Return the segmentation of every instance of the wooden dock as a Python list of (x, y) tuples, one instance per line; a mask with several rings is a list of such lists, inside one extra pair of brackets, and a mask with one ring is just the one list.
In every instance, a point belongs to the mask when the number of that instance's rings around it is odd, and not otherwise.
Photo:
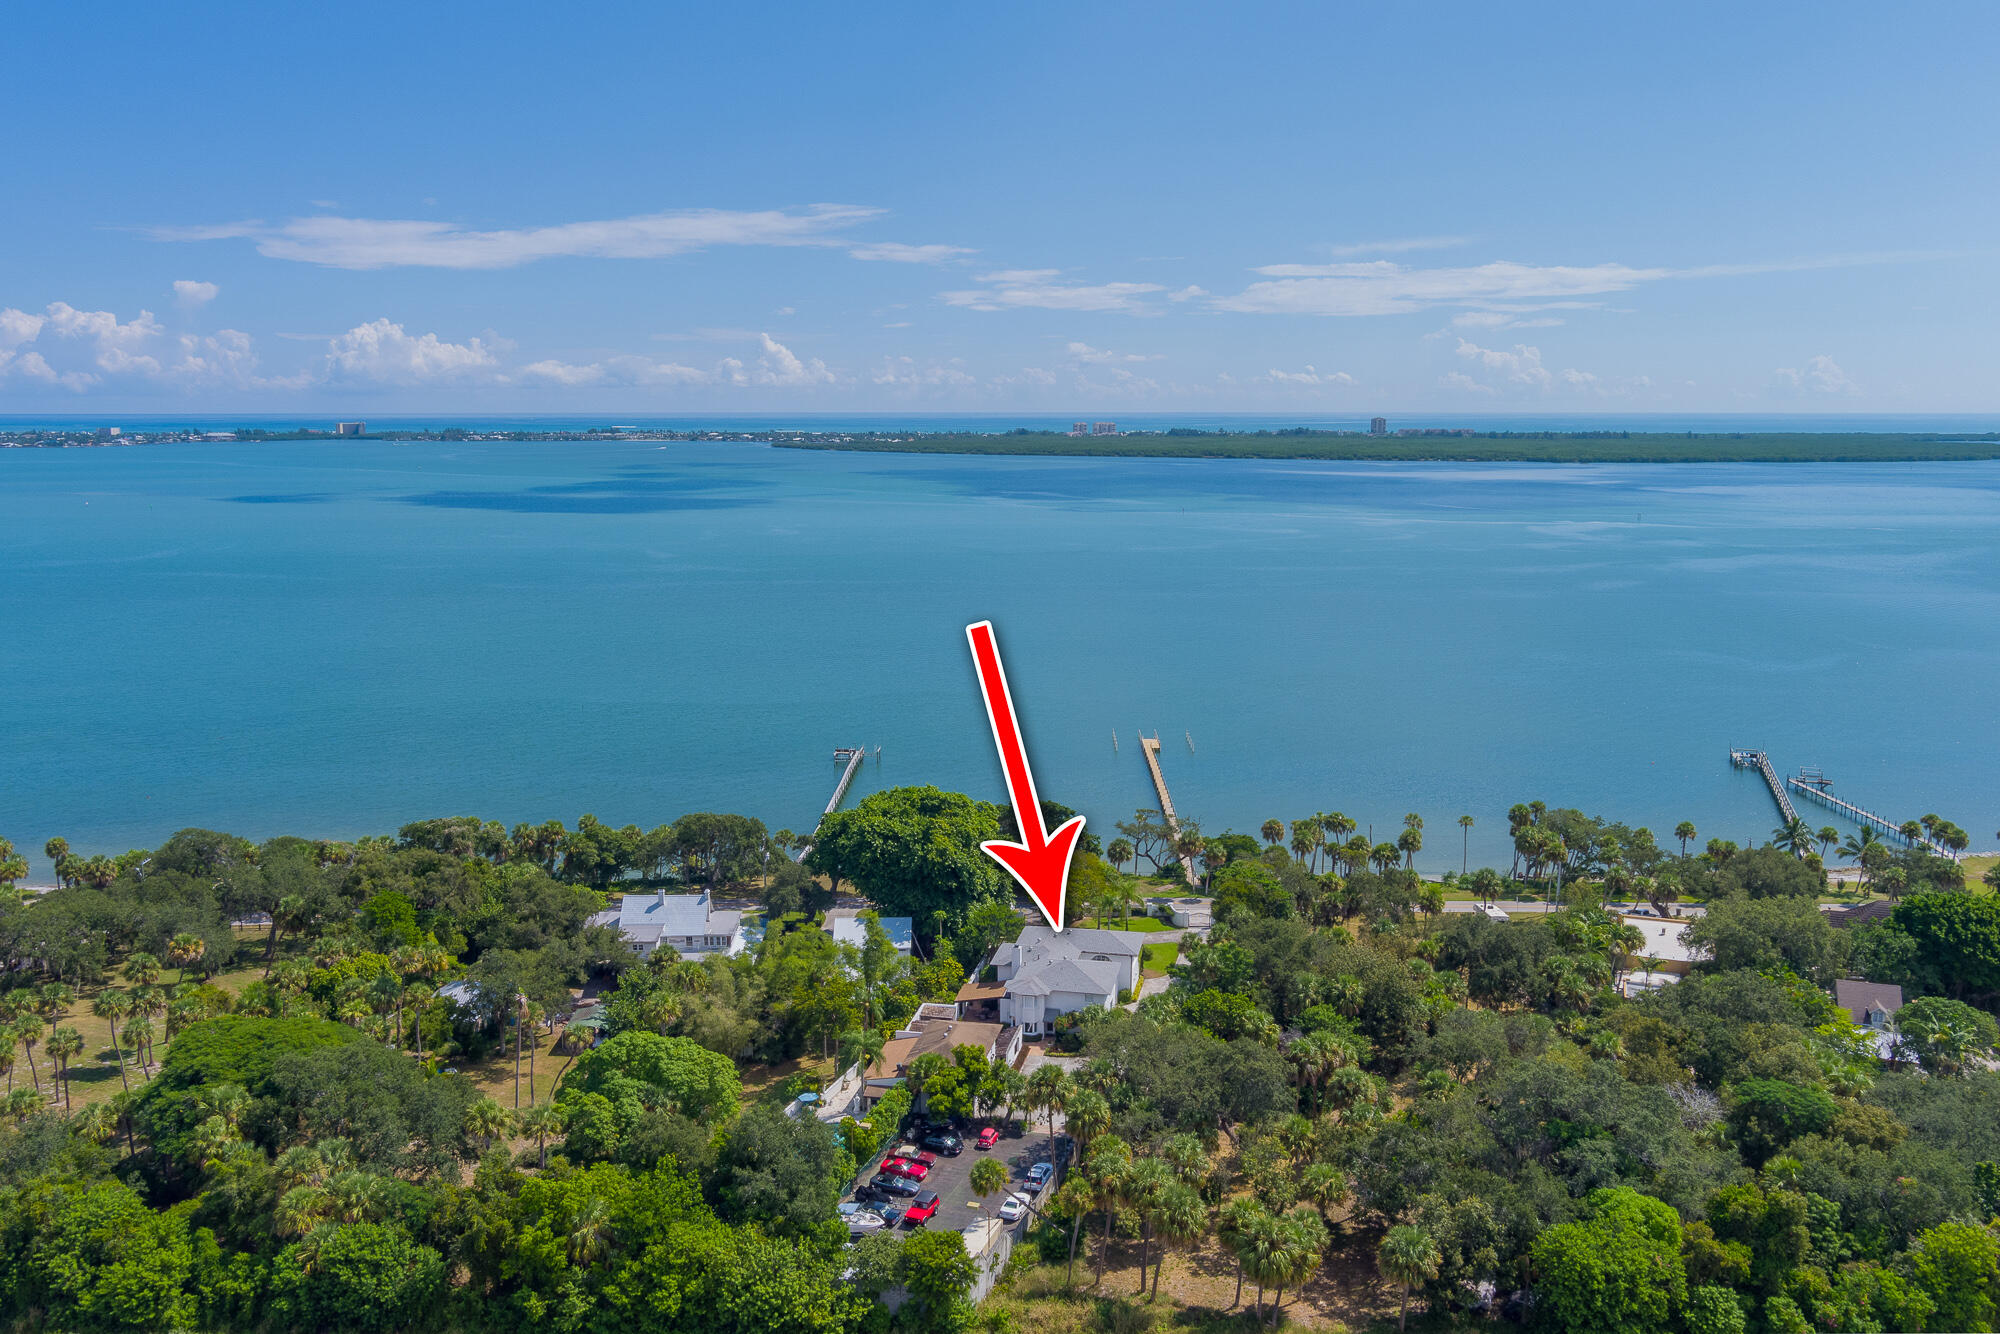
[[(1141, 733), (1139, 738), (1142, 750), (1156, 788), (1162, 814), (1169, 829), (1177, 843), (1180, 833), (1180, 829), (1169, 791), (1158, 758), (1161, 744), (1157, 734), (1149, 739)], [(1190, 857), (1182, 857), (1176, 849), (1176, 856), (1181, 862), (1184, 875), (1191, 888), (1199, 883)]]
[(1759, 769), (1768, 786), (1786, 825), (1798, 819), (1798, 814), (1786, 790), (1767, 754), (1760, 750), (1730, 749), (1731, 764), (1737, 768), (1752, 767)]
[[(845, 760), (845, 767), (836, 787), (819, 820), (814, 825), (815, 832), (824, 819), (839, 808), (867, 753), (866, 746), (836, 748), (832, 756), (837, 762)], [(812, 849), (813, 844), (809, 841), (798, 851), (796, 859), (802, 862)]]
[(1920, 835), (1914, 840), (1907, 839), (1899, 825), (1871, 811), (1832, 795), (1824, 779), (1814, 782), (1798, 777), (1786, 779), (1788, 785), (1801, 795), (1823, 804), (1845, 815), (1859, 825), (1873, 828), (1889, 837), (1917, 846), (1923, 847), (1938, 855), (1955, 859), (1955, 853)]

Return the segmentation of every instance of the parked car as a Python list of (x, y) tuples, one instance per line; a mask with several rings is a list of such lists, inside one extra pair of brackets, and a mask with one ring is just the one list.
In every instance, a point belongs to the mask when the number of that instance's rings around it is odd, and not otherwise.
[(1028, 1202), (1024, 1197), (1018, 1194), (1008, 1194), (998, 1207), (998, 1214), (1003, 1221), (1011, 1223), (1019, 1220), (1027, 1210)]
[(911, 1227), (923, 1226), (936, 1214), (940, 1201), (940, 1195), (934, 1191), (929, 1191), (917, 1197), (902, 1216), (904, 1224)]
[(1025, 1175), (1024, 1188), (1030, 1195), (1038, 1195), (1054, 1177), (1054, 1168), (1050, 1163), (1038, 1162), (1029, 1167)]
[(908, 1160), (921, 1162), (928, 1166), (934, 1166), (937, 1161), (937, 1155), (933, 1153), (923, 1150), (914, 1144), (900, 1144), (894, 1151), (894, 1156)]
[(885, 1174), (874, 1177), (870, 1184), (877, 1190), (891, 1196), (910, 1197), (917, 1195), (920, 1189), (918, 1183), (903, 1177)]
[(963, 1150), (963, 1142), (957, 1135), (946, 1132), (934, 1132), (921, 1141), (924, 1148), (949, 1156), (958, 1156)]
[(976, 1142), (976, 1147), (981, 1150), (990, 1150), (997, 1144), (1000, 1137), (1000, 1131), (995, 1127), (989, 1126), (984, 1128), (979, 1132)]
[(898, 1154), (890, 1154), (883, 1159), (878, 1170), (887, 1173), (899, 1173), (900, 1169), (908, 1160)]
[(931, 1168), (920, 1162), (898, 1159), (895, 1166), (887, 1169), (896, 1175), (918, 1182), (925, 1180), (930, 1172)]
[(890, 1226), (881, 1215), (868, 1211), (860, 1211), (847, 1216), (846, 1220), (849, 1234), (851, 1238), (870, 1234)]
[(880, 1215), (887, 1226), (892, 1228), (898, 1225), (904, 1216), (904, 1209), (900, 1207), (891, 1205), (885, 1205), (873, 1211)]

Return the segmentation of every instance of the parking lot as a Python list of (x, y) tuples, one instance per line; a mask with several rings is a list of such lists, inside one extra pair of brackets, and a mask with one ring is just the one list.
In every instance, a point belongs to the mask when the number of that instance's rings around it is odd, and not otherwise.
[[(1040, 1132), (1017, 1136), (1005, 1132), (993, 1150), (980, 1151), (975, 1144), (978, 1124), (964, 1137), (965, 1149), (955, 1158), (939, 1154), (938, 1161), (921, 1185), (921, 1190), (939, 1192), (938, 1212), (925, 1226), (958, 1230), (990, 1214), (994, 1217), (1006, 1193), (1019, 1193), (1028, 1168), (1035, 1163), (1051, 1159), (1049, 1135)], [(1009, 1167), (1009, 1187), (981, 1202), (969, 1185), (973, 1165), (986, 1156), (997, 1158)], [(900, 1141), (894, 1141), (871, 1161), (856, 1183), (865, 1186)], [(899, 1199), (896, 1206), (905, 1208), (910, 1201)], [(1066, 1142), (1059, 1139), (1056, 1146), (1059, 1152)], [(1039, 1203), (1038, 1197), (1029, 1196), (1030, 1204)]]

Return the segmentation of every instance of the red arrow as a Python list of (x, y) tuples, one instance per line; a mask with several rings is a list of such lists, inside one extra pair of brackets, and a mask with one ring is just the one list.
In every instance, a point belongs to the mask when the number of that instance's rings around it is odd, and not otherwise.
[(979, 845), (1015, 878), (1040, 908), (1054, 930), (1063, 931), (1069, 867), (1086, 819), (1078, 815), (1051, 832), (1046, 830), (1031, 770), (1028, 764), (1006, 677), (998, 656), (992, 624), (986, 620), (966, 627), (992, 732), (1005, 774), (1017, 824), (1026, 843), (1019, 844), (996, 840)]

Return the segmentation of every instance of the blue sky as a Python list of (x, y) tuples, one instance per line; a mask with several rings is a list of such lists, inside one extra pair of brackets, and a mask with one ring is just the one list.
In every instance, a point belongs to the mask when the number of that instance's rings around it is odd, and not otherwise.
[(1989, 68), (2000, 21), (1989, 7), (1194, 5), (996, 6), (32, 6), (9, 17), (11, 87), (0, 230), (0, 411), (999, 411), (1876, 412), (2000, 410), (1994, 374), (1996, 140)]

